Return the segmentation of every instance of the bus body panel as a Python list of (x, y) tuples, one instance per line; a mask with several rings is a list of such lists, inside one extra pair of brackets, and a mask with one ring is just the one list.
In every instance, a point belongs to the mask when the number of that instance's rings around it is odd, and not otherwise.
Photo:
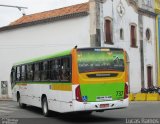
[[(98, 102), (98, 100), (97, 98), (99, 97), (99, 102), (101, 98), (100, 97), (106, 97), (106, 98), (103, 99), (107, 99), (109, 96), (108, 100), (119, 100), (124, 98), (125, 83), (128, 83), (126, 82), (125, 81), (125, 71), (124, 73), (120, 72), (113, 72), (110, 71), (106, 72), (97, 72), (91, 73), (79, 74), (79, 81), (82, 97), (85, 96), (88, 98), (88, 101), (97, 102)], [(89, 75), (97, 75), (95, 74), (100, 75), (115, 75), (117, 76), (112, 77), (94, 78), (90, 78), (86, 76)]]
[[(103, 110), (101, 111), (105, 110), (114, 109), (124, 108), (128, 107), (129, 104), (128, 99), (128, 98), (120, 100), (106, 101), (96, 102), (84, 101), (80, 102), (76, 100), (75, 95), (76, 97), (75, 92), (73, 92), (73, 104), (75, 113), (77, 111), (99, 111)], [(78, 83), (77, 85), (73, 85), (73, 91), (75, 91), (78, 86)], [(108, 105), (107, 107), (101, 108), (100, 105)]]
[(125, 84), (120, 82), (116, 83), (107, 83), (103, 82), (105, 83), (91, 84), (80, 84), (80, 86), (82, 98), (85, 97), (87, 98), (86, 101), (91, 102), (98, 102), (102, 101), (102, 102), (106, 101), (121, 100), (124, 98), (124, 86)]
[[(50, 86), (49, 84), (44, 84), (40, 86), (39, 84), (28, 84), (27, 86), (28, 92), (27, 90), (26, 93), (27, 94), (23, 94), (22, 99), (22, 103), (38, 107), (41, 107), (41, 94), (46, 94), (47, 96), (48, 101), (49, 109), (55, 111), (62, 113), (70, 112), (85, 111), (92, 111), (105, 110), (110, 109), (123, 108), (128, 106), (128, 99), (122, 100), (107, 101), (101, 102), (89, 102), (91, 101), (85, 102), (79, 102), (75, 100), (75, 90), (78, 85), (72, 85), (72, 91), (52, 90), (48, 90)], [(21, 95), (27, 87), (25, 85), (16, 85), (13, 91), (19, 91)], [(29, 91), (31, 91), (31, 94), (33, 94), (33, 90), (35, 89), (33, 85), (38, 89), (44, 89), (40, 91), (40, 92), (35, 93), (40, 95), (36, 97), (34, 95), (31, 95), (29, 97), (28, 90)], [(96, 106), (100, 106), (100, 104), (109, 104), (109, 107), (105, 108), (96, 107)], [(16, 92), (12, 92), (15, 94), (14, 97), (16, 101)], [(114, 105), (114, 106), (111, 105), (115, 104)]]
[[(49, 84), (42, 84), (24, 83), (20, 83), (22, 84), (17, 84), (13, 89), (13, 97), (16, 102), (17, 100), (17, 92), (19, 92), (21, 96), (21, 99), (22, 103), (23, 103), (34, 106), (42, 108), (41, 107), (41, 98), (43, 94), (47, 96), (48, 103), (49, 109), (55, 111), (63, 113), (64, 112), (69, 112), (73, 111), (72, 101), (72, 85), (71, 83), (65, 84), (66, 83), (62, 84), (57, 83)], [(70, 91), (67, 89), (69, 85), (70, 88), (71, 86), (71, 90)], [(56, 89), (51, 89), (54, 87)], [(56, 84), (56, 88), (55, 86)]]

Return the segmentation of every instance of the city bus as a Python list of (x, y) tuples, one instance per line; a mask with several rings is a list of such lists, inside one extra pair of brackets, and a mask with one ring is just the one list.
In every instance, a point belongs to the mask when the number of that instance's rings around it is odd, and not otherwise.
[(106, 110), (125, 108), (128, 107), (128, 76), (126, 58), (126, 53), (123, 49), (111, 48), (76, 48), (58, 53), (40, 57), (14, 64), (11, 70), (11, 79), (13, 100), (17, 101), (20, 107), (24, 108), (28, 105), (35, 106), (41, 108), (43, 112), (44, 116), (48, 116), (51, 110), (60, 113), (81, 112), (90, 114), (94, 111), (98, 112), (102, 112)]

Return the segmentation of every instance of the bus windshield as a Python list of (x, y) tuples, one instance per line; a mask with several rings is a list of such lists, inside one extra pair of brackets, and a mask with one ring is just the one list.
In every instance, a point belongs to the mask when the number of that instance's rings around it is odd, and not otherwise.
[(106, 49), (100, 48), (96, 48), (94, 49), (79, 49), (77, 50), (78, 58), (78, 65), (79, 73), (91, 72), (102, 71), (119, 71), (123, 72), (124, 70), (124, 51), (120, 49), (110, 49), (104, 48)]

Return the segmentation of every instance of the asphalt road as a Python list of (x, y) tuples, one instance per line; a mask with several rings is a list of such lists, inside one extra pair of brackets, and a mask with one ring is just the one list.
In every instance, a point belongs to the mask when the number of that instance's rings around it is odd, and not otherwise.
[[(158, 120), (154, 118), (160, 118), (160, 102), (131, 102), (129, 107), (126, 109), (111, 110), (101, 113), (93, 112), (93, 114), (89, 116), (84, 116), (80, 114), (60, 114), (53, 112), (52, 113), (51, 117), (45, 118), (42, 114), (42, 112), (40, 108), (29, 106), (25, 109), (21, 109), (19, 108), (17, 103), (12, 101), (0, 101), (0, 115), (1, 121), (0, 119), (0, 124), (6, 124), (5, 122), (9, 122), (7, 124), (55, 124), (70, 124), (74, 123), (83, 124), (124, 124), (133, 122), (134, 123), (146, 123), (151, 124), (149, 123), (153, 122), (157, 124), (160, 123), (160, 119)], [(151, 118), (155, 120), (143, 120), (147, 118)]]

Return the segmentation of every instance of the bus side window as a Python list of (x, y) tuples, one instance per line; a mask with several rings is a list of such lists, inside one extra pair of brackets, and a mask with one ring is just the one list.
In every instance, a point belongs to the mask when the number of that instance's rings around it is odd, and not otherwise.
[(26, 79), (26, 68), (24, 64), (21, 68), (21, 81), (25, 81)]
[(66, 81), (70, 81), (70, 75), (71, 77), (70, 72), (71, 71), (70, 68), (71, 70), (70, 65), (70, 58), (68, 57), (64, 57), (66, 58), (62, 58), (61, 61), (61, 70), (62, 74), (61, 72), (62, 77), (61, 75), (61, 80)]
[(39, 71), (40, 75), (39, 76), (41, 81), (42, 79), (43, 67), (43, 62), (40, 62), (39, 65)]
[(12, 88), (13, 88), (16, 82), (15, 83), (16, 79), (16, 74), (15, 76), (16, 72), (16, 71), (14, 67), (13, 67), (11, 71), (11, 84)]
[(52, 81), (56, 81), (56, 83), (59, 79), (59, 60), (58, 59), (54, 59), (53, 61), (52, 59), (51, 66), (51, 77), (50, 77)]
[(55, 71), (54, 73), (55, 60), (52, 60), (51, 63), (51, 71), (50, 78), (52, 81), (55, 80)]
[(32, 82), (34, 80), (34, 76), (35, 68), (35, 64), (32, 64)]
[(41, 77), (42, 82), (43, 81), (47, 80), (47, 70), (48, 62), (46, 61), (44, 61), (42, 66), (43, 66), (42, 72), (41, 75), (42, 73)]
[(51, 75), (52, 65), (52, 61), (48, 61), (47, 72), (47, 79), (50, 80), (51, 80)]
[(20, 81), (20, 75), (21, 77), (20, 70), (20, 66), (17, 66), (16, 69), (16, 81)]
[(40, 81), (40, 74), (39, 63), (35, 63), (35, 67), (34, 76), (34, 81)]
[(27, 79), (28, 81), (32, 81), (34, 76), (33, 72), (34, 74), (34, 65), (30, 64), (28, 65), (27, 66)]
[(59, 69), (60, 65), (60, 61), (61, 60), (57, 59), (55, 61), (55, 66), (54, 70), (55, 74), (55, 78), (56, 80), (60, 80)]
[(58, 75), (56, 75), (59, 82), (62, 80), (62, 76), (61, 63), (61, 59), (57, 59), (57, 64), (56, 64), (58, 68), (56, 68), (56, 72), (58, 72), (56, 74)]
[(49, 62), (50, 64), (48, 65), (48, 69), (49, 71), (48, 75), (50, 75), (50, 80), (58, 82), (70, 81), (71, 77), (71, 61), (69, 56), (65, 57), (59, 58), (53, 60)]

